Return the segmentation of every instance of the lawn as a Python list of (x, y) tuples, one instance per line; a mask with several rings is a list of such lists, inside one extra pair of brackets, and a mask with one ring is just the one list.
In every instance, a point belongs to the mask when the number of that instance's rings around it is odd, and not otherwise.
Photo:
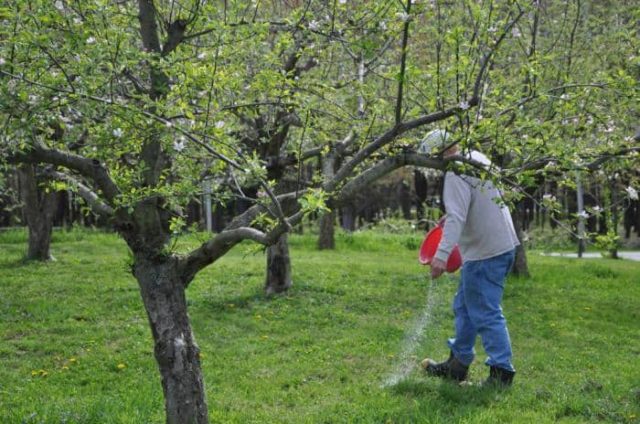
[[(313, 235), (291, 236), (294, 288), (285, 296), (266, 298), (262, 292), (265, 258), (253, 245), (242, 245), (200, 274), (187, 291), (195, 336), (203, 352), (203, 366), (211, 423), (529, 423), (640, 422), (640, 263), (602, 259), (582, 260), (542, 256), (533, 250), (529, 255), (532, 279), (509, 279), (503, 304), (511, 333), (517, 371), (515, 385), (507, 391), (460, 386), (426, 377), (413, 366), (397, 384), (385, 384), (405, 374), (403, 366), (416, 364), (426, 355), (441, 359), (448, 354), (445, 342), (453, 327), (449, 302), (456, 288), (456, 274), (430, 285), (425, 268), (417, 263), (418, 236), (364, 232), (349, 236), (340, 233), (336, 251), (316, 251)], [(21, 262), (25, 241), (24, 232), (0, 232), (0, 423), (163, 423), (162, 389), (154, 360), (150, 332), (134, 279), (129, 275), (127, 246), (114, 235), (94, 232), (56, 232), (52, 251), (57, 261), (45, 264)], [(477, 383), (487, 374), (481, 344), (470, 378)], [(178, 243), (178, 249), (197, 242), (197, 236)], [(419, 319), (427, 325), (422, 333), (414, 333)]]

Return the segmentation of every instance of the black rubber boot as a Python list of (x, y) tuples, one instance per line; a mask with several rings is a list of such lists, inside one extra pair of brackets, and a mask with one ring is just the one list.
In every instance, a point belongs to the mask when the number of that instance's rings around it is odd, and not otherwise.
[(499, 367), (491, 366), (490, 371), (489, 377), (484, 381), (483, 386), (508, 387), (512, 385), (515, 374), (515, 371), (510, 371)]
[(451, 353), (449, 357), (446, 361), (439, 363), (427, 358), (422, 363), (422, 365), (428, 375), (458, 381), (463, 381), (467, 379), (469, 367), (464, 365)]

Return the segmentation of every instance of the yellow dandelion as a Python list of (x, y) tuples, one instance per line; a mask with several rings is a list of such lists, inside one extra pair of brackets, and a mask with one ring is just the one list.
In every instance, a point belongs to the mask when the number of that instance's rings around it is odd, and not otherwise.
[(68, 366), (64, 365), (60, 368), (63, 370), (67, 370), (70, 368)]
[(264, 335), (260, 337), (262, 338), (260, 339), (266, 340), (270, 337), (266, 335)]
[(75, 357), (71, 357), (69, 360), (70, 363), (77, 363), (77, 359)]
[(46, 377), (48, 374), (48, 372), (46, 370), (42, 369), (38, 370), (32, 370), (31, 374), (32, 376), (33, 377), (38, 376), (42, 377)]
[(122, 370), (126, 368), (126, 364), (122, 363), (118, 363), (120, 364), (116, 364), (118, 365), (116, 366), (118, 370)]

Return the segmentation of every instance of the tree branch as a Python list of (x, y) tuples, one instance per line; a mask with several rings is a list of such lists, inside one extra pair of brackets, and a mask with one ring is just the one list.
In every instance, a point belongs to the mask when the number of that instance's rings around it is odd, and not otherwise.
[(76, 179), (66, 174), (50, 169), (46, 169), (43, 174), (50, 178), (65, 182), (74, 188), (77, 192), (91, 208), (95, 212), (104, 217), (110, 217), (114, 215), (114, 210), (100, 199), (98, 195), (86, 186)]
[(396, 125), (357, 152), (355, 156), (344, 164), (336, 173), (334, 179), (326, 184), (325, 191), (333, 191), (338, 185), (341, 182), (348, 177), (357, 166), (382, 147), (396, 139), (400, 135), (408, 131), (430, 123), (436, 122), (447, 118), (453, 116), (462, 109), (458, 106), (456, 107), (426, 115), (416, 119)]
[(102, 192), (109, 203), (113, 203), (116, 197), (120, 194), (120, 190), (110, 177), (106, 168), (97, 159), (90, 159), (68, 152), (49, 148), (38, 142), (34, 142), (30, 150), (17, 153), (9, 158), (9, 162), (34, 163), (45, 163), (64, 167), (77, 172), (85, 177), (94, 181), (96, 185)]
[(269, 246), (275, 243), (279, 237), (290, 229), (290, 225), (298, 223), (303, 218), (303, 213), (298, 211), (287, 219), (286, 223), (280, 223), (270, 231), (266, 233), (254, 228), (246, 226), (233, 227), (232, 223), (226, 230), (218, 234), (182, 259), (180, 266), (186, 276), (184, 285), (188, 285), (199, 271), (217, 260), (223, 256), (232, 248), (239, 243), (245, 240), (251, 240), (266, 246)]
[(361, 173), (343, 186), (335, 200), (339, 204), (354, 197), (356, 193), (360, 191), (365, 187), (393, 171), (404, 166), (410, 165), (441, 170), (444, 169), (445, 163), (441, 158), (436, 158), (422, 154), (410, 152), (403, 152), (403, 153), (392, 156), (385, 159)]
[(407, 0), (407, 5), (405, 11), (407, 17), (403, 26), (403, 36), (401, 48), (401, 60), (398, 85), (396, 102), (395, 113), (395, 121), (396, 125), (400, 124), (402, 117), (403, 92), (406, 73), (406, 67), (409, 32), (409, 26), (411, 21), (410, 16), (411, 4), (412, 4), (411, 0)]
[(483, 79), (491, 59), (493, 55), (505, 38), (508, 33), (524, 14), (524, 9), (507, 25), (502, 33), (489, 52), (482, 58), (480, 69), (476, 78), (474, 85), (472, 98), (468, 101), (470, 106), (476, 106), (480, 100), (480, 93)]
[(161, 53), (161, 48), (158, 33), (158, 28), (155, 14), (157, 14), (152, 0), (138, 0), (139, 12), (138, 18), (140, 22), (140, 32), (143, 43), (143, 46), (146, 51), (150, 52)]

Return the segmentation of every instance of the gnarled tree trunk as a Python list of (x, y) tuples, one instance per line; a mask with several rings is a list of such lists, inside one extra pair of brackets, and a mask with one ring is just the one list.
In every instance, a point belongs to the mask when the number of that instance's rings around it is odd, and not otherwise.
[(45, 261), (53, 259), (50, 252), (50, 248), (54, 213), (57, 199), (57, 196), (55, 192), (47, 193), (43, 190), (39, 189), (36, 173), (36, 166), (31, 164), (26, 164), (19, 167), (20, 194), (24, 205), (23, 209), (29, 233), (28, 242), (28, 250), (25, 258), (29, 260)]
[(154, 339), (154, 354), (160, 370), (165, 401), (166, 419), (167, 424), (208, 424), (208, 413), (200, 361), (199, 349), (194, 339), (187, 312), (185, 293), (185, 284), (178, 271), (177, 262), (174, 258), (167, 258), (165, 262), (160, 262), (137, 258), (133, 269), (133, 273), (138, 282)]
[(267, 252), (266, 277), (265, 282), (265, 291), (267, 295), (285, 292), (292, 286), (291, 271), (291, 262), (289, 254), (288, 236), (285, 232), (278, 240), (276, 244), (268, 247)]

